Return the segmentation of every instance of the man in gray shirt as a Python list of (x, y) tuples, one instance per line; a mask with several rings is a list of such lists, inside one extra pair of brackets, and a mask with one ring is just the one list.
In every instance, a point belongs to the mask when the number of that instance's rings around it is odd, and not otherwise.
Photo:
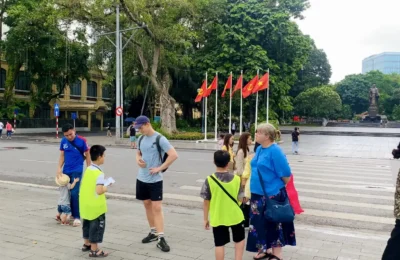
[[(164, 234), (164, 222), (162, 210), (163, 186), (163, 173), (178, 157), (174, 148), (165, 137), (161, 135), (153, 129), (147, 116), (139, 116), (135, 122), (135, 128), (139, 130), (142, 135), (138, 141), (138, 148), (136, 158), (137, 163), (140, 168), (137, 176), (136, 189), (136, 198), (143, 201), (145, 207), (147, 219), (150, 227), (150, 233), (142, 241), (142, 243), (149, 243), (153, 241), (158, 241), (157, 247), (165, 252), (169, 252), (170, 248), (165, 239)], [(168, 157), (164, 160), (167, 153)]]

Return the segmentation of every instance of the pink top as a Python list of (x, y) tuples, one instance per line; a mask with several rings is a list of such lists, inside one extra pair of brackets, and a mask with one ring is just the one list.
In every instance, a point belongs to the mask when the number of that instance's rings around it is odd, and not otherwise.
[(9, 123), (6, 124), (6, 129), (7, 131), (11, 131), (12, 129), (12, 125)]

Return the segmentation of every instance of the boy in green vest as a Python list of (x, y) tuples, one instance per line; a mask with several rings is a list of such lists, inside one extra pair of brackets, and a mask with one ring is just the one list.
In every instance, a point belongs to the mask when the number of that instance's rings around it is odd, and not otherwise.
[(229, 229), (232, 230), (233, 241), (235, 242), (235, 260), (242, 260), (245, 242), (244, 216), (239, 204), (239, 197), (241, 185), (240, 177), (228, 172), (228, 165), (230, 161), (230, 154), (225, 151), (216, 151), (214, 154), (214, 163), (216, 166), (216, 172), (207, 178), (201, 190), (201, 196), (204, 200), (203, 211), (204, 209), (204, 225), (206, 230), (210, 230), (210, 225), (213, 229), (216, 260), (223, 260), (225, 255), (224, 246), (230, 242), (230, 234)]
[(82, 248), (84, 252), (90, 251), (89, 257), (105, 257), (109, 254), (98, 248), (98, 243), (102, 243), (105, 227), (105, 214), (107, 211), (107, 207), (105, 193), (107, 190), (104, 174), (100, 166), (100, 165), (104, 164), (105, 154), (106, 148), (100, 145), (95, 145), (90, 148), (90, 155), (92, 163), (86, 170), (82, 178), (79, 196), (79, 205), (81, 217), (83, 221), (82, 229), (83, 233), (84, 244)]

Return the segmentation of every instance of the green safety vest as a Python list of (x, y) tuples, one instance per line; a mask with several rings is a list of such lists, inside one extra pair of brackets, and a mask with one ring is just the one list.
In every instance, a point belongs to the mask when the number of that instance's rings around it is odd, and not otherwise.
[[(233, 226), (239, 224), (244, 221), (244, 216), (242, 211), (240, 207), (234, 203), (230, 197), (219, 187), (217, 183), (209, 177), (207, 177), (211, 193), (210, 210), (210, 224), (212, 227), (223, 226)], [(232, 181), (225, 183), (218, 180), (215, 174), (213, 174), (214, 178), (218, 181), (233, 198), (237, 198), (239, 191), (241, 183), (240, 177), (235, 175)]]
[(101, 215), (107, 212), (107, 207), (105, 194), (99, 195), (96, 192), (96, 186), (97, 179), (103, 172), (99, 169), (95, 167), (91, 166), (86, 169), (81, 182), (79, 197), (79, 203), (80, 215), (82, 219), (89, 220), (93, 220), (97, 218)]

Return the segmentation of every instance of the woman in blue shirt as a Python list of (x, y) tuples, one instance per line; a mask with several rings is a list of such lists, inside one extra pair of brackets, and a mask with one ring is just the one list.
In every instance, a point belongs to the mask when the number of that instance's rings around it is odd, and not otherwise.
[(270, 124), (262, 124), (257, 128), (256, 135), (256, 142), (260, 144), (251, 163), (251, 173), (250, 184), (251, 198), (250, 203), (251, 207), (249, 232), (246, 251), (257, 252), (253, 259), (259, 259), (282, 260), (282, 247), (287, 245), (296, 246), (296, 241), (295, 236), (294, 223), (277, 223), (268, 221), (264, 219), (265, 199), (258, 172), (259, 171), (264, 183), (265, 191), (270, 198), (281, 201), (287, 198), (285, 186), (290, 180), (291, 170), (285, 155), (279, 146), (275, 143), (276, 135), (276, 129)]

